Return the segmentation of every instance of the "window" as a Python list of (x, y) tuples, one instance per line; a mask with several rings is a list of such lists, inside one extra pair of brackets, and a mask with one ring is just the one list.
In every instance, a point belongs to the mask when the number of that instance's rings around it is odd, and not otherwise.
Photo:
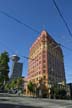
[(43, 73), (47, 72), (45, 71), (47, 70), (43, 70)]
[(39, 70), (39, 75), (41, 73)]
[(43, 68), (46, 68), (46, 65), (43, 65)]
[(41, 61), (39, 61), (39, 64), (41, 64)]
[(38, 80), (38, 78), (35, 79)]
[(44, 79), (46, 79), (46, 76), (43, 76)]
[(43, 50), (43, 53), (45, 53), (45, 50)]
[(46, 62), (44, 58), (43, 63), (45, 63)]

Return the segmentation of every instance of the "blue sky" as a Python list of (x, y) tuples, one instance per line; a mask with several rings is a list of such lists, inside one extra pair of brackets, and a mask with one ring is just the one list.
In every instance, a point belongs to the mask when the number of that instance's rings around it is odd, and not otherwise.
[[(8, 13), (10, 15), (18, 19), (24, 23), (29, 25), (36, 29), (40, 32), (44, 29), (46, 29), (51, 36), (58, 42), (69, 48), (72, 48), (72, 38), (69, 34), (66, 27), (61, 18), (59, 15), (59, 14), (52, 1), (53, 0), (0, 0), (0, 10), (1, 10)], [(10, 56), (15, 53), (19, 55), (20, 56), (28, 56), (29, 54), (29, 48), (30, 48), (32, 44), (39, 35), (39, 34), (27, 28), (23, 25), (20, 24), (6, 16), (1, 13), (0, 14), (0, 52), (7, 50), (8, 51)], [(71, 14), (72, 6), (72, 0), (55, 0), (61, 11), (64, 17), (67, 22), (70, 29), (72, 32), (72, 12)], [(63, 49), (64, 59), (65, 69), (67, 82), (72, 82), (72, 51), (70, 51), (64, 48), (61, 49)], [(27, 74), (28, 60), (21, 57), (21, 59), (20, 61), (24, 63), (23, 70), (23, 76), (26, 76)], [(12, 63), (13, 62), (10, 62), (10, 68)]]

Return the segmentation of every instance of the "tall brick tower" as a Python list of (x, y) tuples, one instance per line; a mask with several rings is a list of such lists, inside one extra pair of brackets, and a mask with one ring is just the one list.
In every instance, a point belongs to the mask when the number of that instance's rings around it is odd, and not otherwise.
[(32, 81), (32, 82), (37, 84), (42, 77), (44, 81), (44, 83), (47, 87), (50, 82), (51, 85), (64, 81), (64, 82), (66, 81), (65, 77), (64, 62), (62, 50), (60, 46), (58, 44), (46, 31), (42, 31), (40, 35), (33, 44), (31, 48), (30, 47), (30, 51), (29, 58), (32, 58), (30, 59), (29, 60), (28, 70), (28, 78), (27, 76), (28, 81)]

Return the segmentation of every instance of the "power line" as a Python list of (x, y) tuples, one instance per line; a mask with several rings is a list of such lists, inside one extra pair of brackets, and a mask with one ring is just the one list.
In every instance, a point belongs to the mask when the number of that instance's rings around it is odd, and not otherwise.
[[(70, 51), (72, 51), (72, 49), (69, 48), (59, 43), (58, 44), (56, 47), (53, 48), (56, 49), (57, 47), (61, 47), (60, 46)], [(21, 55), (19, 56), (26, 59), (35, 60), (31, 58), (26, 56)], [(15, 51), (10, 51), (13, 53)], [(10, 50), (12, 50), (11, 47)], [(51, 43), (50, 44), (51, 46)]]
[[(6, 16), (20, 24), (24, 25), (25, 27), (35, 32), (39, 33), (39, 31), (24, 23), (18, 19), (12, 16), (5, 12), (1, 10), (0, 9), (0, 13), (1, 13)], [(63, 20), (68, 30), (71, 37), (72, 37), (72, 34), (65, 20), (58, 7), (55, 1), (56, 0), (53, 0), (53, 2), (57, 9), (59, 13), (59, 14)], [(65, 48), (70, 51), (72, 51), (72, 49), (68, 48), (61, 44), (59, 45)], [(31, 59), (31, 58), (23, 56), (21, 56), (27, 59)], [(32, 60), (33, 60), (33, 59), (32, 58)]]
[(35, 32), (39, 33), (40, 32), (29, 25), (24, 23), (18, 19), (13, 16), (12, 16), (6, 12), (1, 10), (0, 9), (0, 13), (1, 13), (6, 16), (20, 24), (24, 25), (25, 27)]
[(33, 60), (35, 59), (29, 58), (31, 57), (21, 56), (22, 57), (28, 59)]
[(72, 33), (64, 17), (57, 4), (55, 0), (52, 0), (54, 5), (55, 5), (56, 8), (59, 14), (65, 25), (69, 33), (69, 34), (71, 37), (72, 39)]
[[(54, 48), (54, 49), (61, 46), (66, 49), (70, 51), (72, 51), (72, 49), (69, 48), (64, 46), (65, 45), (59, 44), (58, 43), (57, 47)], [(20, 56), (26, 59), (35, 60), (31, 58), (26, 56)]]
[(70, 51), (72, 51), (72, 49), (69, 48), (61, 44), (62, 47)]

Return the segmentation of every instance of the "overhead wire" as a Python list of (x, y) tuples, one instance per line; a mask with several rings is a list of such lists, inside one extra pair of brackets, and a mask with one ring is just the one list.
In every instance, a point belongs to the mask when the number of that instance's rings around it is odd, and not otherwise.
[(72, 51), (72, 49), (65, 46), (61, 44), (62, 47), (70, 51)]
[(31, 58), (30, 57), (22, 56), (21, 56), (23, 58), (30, 59), (31, 60), (35, 60)]
[(12, 16), (6, 12), (1, 10), (0, 9), (0, 13), (1, 13), (6, 16), (20, 24), (24, 25), (25, 27), (37, 33), (38, 33), (40, 32), (29, 25), (24, 23), (20, 20)]
[[(6, 12), (2, 10), (0, 10), (0, 13), (6, 16), (20, 24), (24, 25), (25, 27), (37, 33), (38, 33), (40, 32), (29, 25), (24, 23), (20, 20), (16, 18), (13, 16), (12, 16)], [(8, 48), (8, 46), (3, 42), (0, 40), (2, 44), (3, 43), (6, 47), (7, 46), (8, 49), (12, 50), (11, 49), (12, 48)], [(29, 59), (30, 59), (30, 58), (23, 56), (22, 57)], [(14, 51), (12, 51), (12, 52), (13, 52)]]
[(72, 38), (72, 33), (68, 25), (68, 24), (65, 19), (62, 13), (55, 0), (52, 0), (54, 5), (56, 8), (59, 14), (65, 25), (71, 38)]
[[(40, 32), (29, 25), (24, 23), (18, 19), (12, 16), (5, 12), (1, 10), (0, 9), (0, 13), (1, 13), (6, 16), (20, 24), (24, 25), (25, 27), (37, 33), (38, 33)], [(58, 11), (58, 12), (64, 23), (71, 37), (72, 37), (72, 34), (68, 25), (61, 12), (60, 11), (60, 10), (55, 1), (56, 0), (53, 0), (53, 2)], [(72, 49), (68, 48), (61, 44), (58, 44), (61, 46), (65, 48), (70, 51), (72, 51)], [(33, 60), (34, 59), (24, 56), (20, 56), (24, 58)]]
[[(33, 31), (39, 33), (39, 31), (35, 29), (29, 25), (28, 25), (24, 23), (20, 20), (8, 14), (7, 12), (0, 10), (0, 14), (1, 13), (6, 16), (20, 24), (24, 25), (24, 26)], [(72, 49), (68, 48), (61, 44), (58, 44), (61, 46), (65, 48), (70, 51), (72, 51)], [(20, 56), (27, 59), (31, 59), (31, 58), (24, 56)], [(55, 2), (55, 0), (52, 1), (55, 3), (55, 4), (58, 10), (59, 10), (57, 6)], [(61, 13), (60, 15), (62, 16)], [(61, 11), (59, 11), (59, 12), (60, 12)], [(33, 60), (33, 59), (32, 58), (32, 60)]]

